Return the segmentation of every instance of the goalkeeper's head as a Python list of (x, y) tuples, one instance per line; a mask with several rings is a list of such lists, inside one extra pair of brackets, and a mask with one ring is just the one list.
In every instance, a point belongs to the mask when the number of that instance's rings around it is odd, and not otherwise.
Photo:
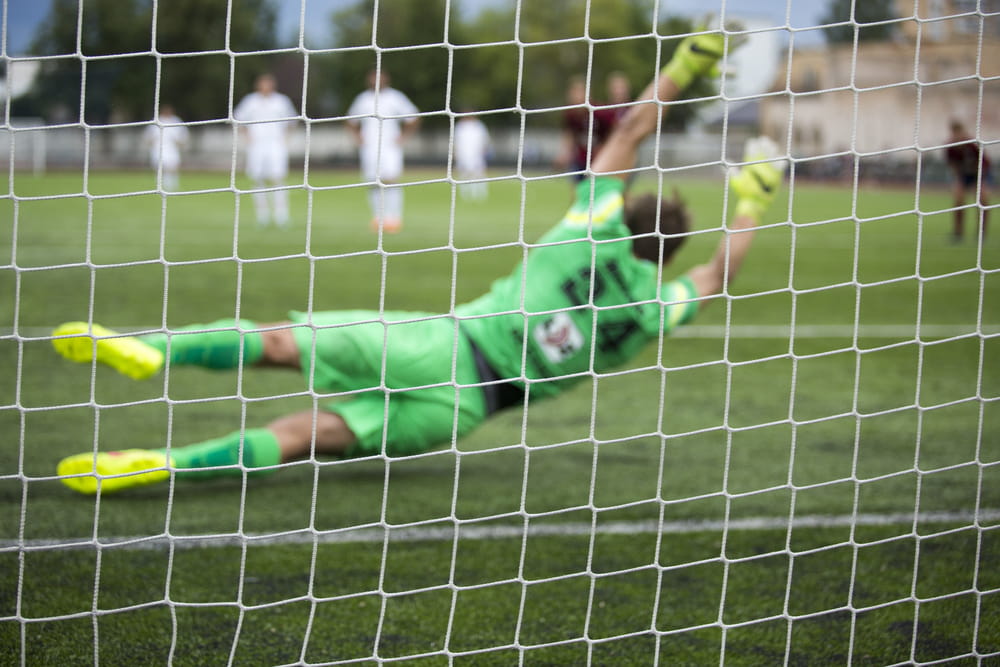
[(672, 198), (660, 198), (651, 193), (629, 198), (625, 207), (625, 222), (633, 235), (633, 252), (637, 257), (667, 265), (686, 238), (690, 223), (690, 217), (684, 204), (675, 191)]

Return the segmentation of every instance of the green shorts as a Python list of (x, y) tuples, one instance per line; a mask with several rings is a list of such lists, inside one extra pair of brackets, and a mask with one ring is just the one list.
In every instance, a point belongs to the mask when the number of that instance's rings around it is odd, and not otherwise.
[(292, 311), (291, 321), (303, 325), (292, 328), (299, 349), (304, 377), (316, 393), (347, 394), (325, 408), (343, 417), (358, 441), (345, 455), (349, 457), (363, 457), (383, 453), (393, 456), (405, 456), (419, 453), (467, 434), (486, 418), (486, 406), (470, 344), (452, 317), (412, 312), (336, 311), (305, 313)]

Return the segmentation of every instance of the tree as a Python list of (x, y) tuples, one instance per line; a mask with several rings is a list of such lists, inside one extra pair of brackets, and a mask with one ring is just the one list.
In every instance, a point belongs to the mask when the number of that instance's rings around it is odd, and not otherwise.
[[(653, 33), (654, 24), (653, 3), (649, 0), (593, 0), (588, 4), (572, 0), (553, 0), (545, 3), (523, 3), (518, 23), (512, 9), (505, 15), (498, 12), (482, 14), (467, 31), (474, 44), (513, 40), (516, 35), (523, 48), (515, 45), (507, 47), (515, 58), (509, 59), (512, 68), (503, 74), (503, 79), (514, 84), (521, 78), (520, 105), (530, 108), (542, 108), (562, 105), (568, 78), (591, 72), (592, 98), (599, 100), (604, 96), (603, 81), (613, 71), (622, 71), (638, 86), (650, 80), (656, 70), (656, 38)], [(491, 49), (495, 48), (475, 49), (481, 56), (477, 69), (486, 70), (496, 67)], [(500, 106), (512, 106), (517, 98), (515, 88), (505, 100), (497, 100)]]
[[(119, 108), (126, 116), (135, 116), (141, 106), (140, 99), (150, 97), (156, 61), (150, 56), (151, 33), (148, 21), (144, 32), (140, 29), (147, 9), (138, 0), (87, 0), (80, 13), (77, 0), (54, 0), (48, 17), (34, 38), (33, 51), (42, 55), (57, 55), (63, 57), (45, 62), (37, 80), (35, 94), (43, 111), (62, 120), (76, 119), (98, 124), (108, 122), (113, 108)], [(86, 60), (80, 57), (120, 55), (116, 58)], [(77, 48), (79, 16), (79, 53)]]
[[(593, 96), (598, 101), (604, 97), (604, 80), (613, 71), (625, 72), (638, 92), (658, 71), (658, 41), (661, 62), (667, 62), (678, 40), (661, 40), (660, 36), (689, 32), (692, 24), (684, 19), (667, 19), (654, 31), (654, 0), (553, 0), (521, 3), (519, 18), (513, 7), (485, 9), (466, 21), (454, 10), (447, 28), (447, 49), (444, 32), (447, 6), (445, 0), (380, 0), (378, 21), (373, 21), (375, 0), (361, 0), (335, 15), (336, 47), (351, 49), (331, 56), (310, 82), (310, 100), (322, 99), (322, 85), (332, 86), (338, 94), (340, 114), (364, 85), (364, 73), (375, 65), (375, 47), (382, 49), (382, 64), (393, 76), (394, 84), (405, 91), (424, 112), (445, 109), (445, 93), (450, 90), (449, 108), (455, 112), (465, 107), (480, 109), (544, 109), (563, 105), (567, 79), (590, 71)], [(695, 105), (680, 105), (668, 117), (669, 126), (682, 127), (696, 111)], [(531, 114), (531, 123), (558, 125), (559, 113)], [(702, 83), (689, 92), (690, 97), (707, 97), (715, 92), (711, 83)]]
[[(257, 51), (274, 47), (275, 16), (271, 0), (242, 0), (233, 3), (230, 16), (227, 0), (175, 0), (157, 3), (156, 30), (153, 34), (153, 4), (148, 0), (53, 0), (49, 15), (34, 38), (33, 52), (61, 57), (45, 62), (33, 92), (34, 103), (46, 116), (64, 121), (82, 120), (95, 125), (115, 120), (129, 121), (151, 119), (157, 91), (158, 58), (153, 53), (154, 44), (159, 57), (159, 100), (171, 103), (186, 120), (228, 117), (230, 80), (230, 57), (223, 52), (227, 47), (235, 51)], [(236, 56), (241, 70), (263, 62), (266, 57), (258, 55)], [(249, 90), (252, 73), (235, 82), (236, 94)]]
[(366, 87), (366, 73), (377, 66), (376, 48), (382, 50), (380, 67), (391, 75), (393, 85), (404, 91), (422, 111), (444, 110), (449, 56), (445, 43), (447, 0), (379, 0), (377, 13), (375, 0), (360, 0), (353, 6), (332, 15), (338, 47), (355, 47), (325, 60), (310, 83), (310, 100), (322, 98), (324, 86), (333, 86), (343, 112), (353, 98)]
[[(524, 43), (520, 103), (527, 108), (546, 108), (564, 105), (567, 80), (574, 76), (590, 73), (591, 98), (599, 102), (605, 98), (605, 81), (611, 72), (621, 72), (631, 81), (635, 95), (649, 82), (672, 55), (679, 41), (675, 39), (662, 40), (661, 36), (689, 33), (693, 28), (692, 23), (685, 18), (671, 17), (661, 22), (654, 21), (655, 4), (650, 0), (591, 0), (587, 16), (587, 4), (568, 0), (555, 0), (547, 3), (523, 3), (518, 31), (519, 40)], [(480, 76), (468, 76), (455, 88), (461, 90), (461, 84), (476, 87), (484, 71), (492, 80), (499, 79), (503, 85), (489, 87), (489, 93), (498, 93), (486, 107), (502, 108), (515, 105), (518, 57), (509, 58), (511, 69), (498, 74), (499, 63), (492, 51), (501, 47), (485, 47), (478, 68)], [(512, 11), (506, 20), (497, 15), (485, 13), (465, 32), (482, 43), (513, 39), (514, 16)], [(696, 104), (677, 105), (666, 118), (667, 128), (684, 127), (697, 112)], [(700, 81), (686, 91), (685, 98), (709, 97), (716, 92), (712, 82)], [(547, 114), (538, 121), (556, 125), (560, 120), (559, 114)], [(516, 57), (521, 48), (508, 47)]]
[(166, 57), (162, 59), (160, 99), (173, 105), (181, 117), (187, 120), (202, 120), (228, 117), (230, 92), (231, 58), (223, 51), (228, 48), (236, 52), (233, 96), (236, 101), (252, 89), (254, 77), (261, 72), (275, 69), (275, 57), (254, 53), (275, 47), (276, 16), (274, 7), (270, 0), (241, 0), (233, 2), (231, 16), (227, 7), (227, 0), (162, 0), (157, 4), (156, 29), (156, 50), (166, 54), (193, 54), (180, 57)]
[[(896, 25), (892, 23), (875, 25), (865, 25), (896, 19), (893, 0), (831, 0), (826, 13), (820, 21), (824, 24), (842, 23), (853, 20), (858, 26), (857, 33), (859, 41), (883, 41), (891, 39), (895, 31)], [(853, 43), (855, 36), (855, 26), (850, 24), (825, 28), (825, 37), (829, 43)]]

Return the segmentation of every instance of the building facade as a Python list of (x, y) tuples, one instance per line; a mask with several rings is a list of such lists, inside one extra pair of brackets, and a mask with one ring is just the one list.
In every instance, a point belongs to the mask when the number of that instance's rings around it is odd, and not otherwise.
[(901, 4), (895, 37), (889, 41), (830, 44), (808, 49), (789, 48), (784, 66), (770, 92), (760, 100), (760, 130), (781, 140), (789, 140), (793, 157), (816, 158), (846, 152), (910, 163), (930, 151), (939, 153), (941, 145), (947, 143), (950, 121), (959, 120), (984, 143), (991, 155), (1000, 149), (1000, 14), (990, 15), (988, 4), (1000, 5), (1000, 0), (982, 0), (983, 13), (977, 13), (975, 0), (920, 0), (915, 14), (913, 0), (905, 0)]

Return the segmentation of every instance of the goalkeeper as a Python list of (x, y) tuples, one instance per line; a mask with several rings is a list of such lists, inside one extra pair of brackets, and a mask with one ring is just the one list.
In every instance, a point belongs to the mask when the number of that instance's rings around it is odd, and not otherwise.
[(688, 214), (677, 199), (662, 201), (650, 194), (624, 200), (624, 180), (635, 166), (639, 144), (655, 131), (665, 106), (697, 77), (710, 75), (726, 49), (726, 37), (719, 31), (686, 37), (671, 60), (631, 106), (592, 163), (593, 176), (580, 182), (574, 203), (564, 218), (543, 236), (511, 274), (495, 282), (488, 293), (446, 315), (408, 312), (292, 312), (290, 321), (271, 324), (229, 320), (140, 337), (122, 336), (94, 324), (68, 323), (54, 330), (54, 346), (63, 356), (78, 362), (100, 361), (135, 379), (150, 378), (166, 366), (196, 365), (216, 369), (258, 365), (300, 369), (312, 390), (320, 394), (348, 393), (345, 400), (280, 418), (263, 428), (249, 428), (191, 446), (81, 454), (61, 460), (57, 471), (66, 485), (82, 493), (107, 492), (165, 480), (265, 472), (282, 463), (316, 455), (351, 457), (413, 455), (465, 435), (495, 411), (557, 394), (582, 379), (624, 363), (638, 353), (648, 341), (688, 321), (737, 274), (750, 245), (752, 232), (781, 182), (781, 166), (766, 139), (752, 144), (747, 164), (730, 179), (737, 201), (729, 231), (710, 260), (670, 283), (659, 284), (660, 265), (669, 262), (688, 231)]

